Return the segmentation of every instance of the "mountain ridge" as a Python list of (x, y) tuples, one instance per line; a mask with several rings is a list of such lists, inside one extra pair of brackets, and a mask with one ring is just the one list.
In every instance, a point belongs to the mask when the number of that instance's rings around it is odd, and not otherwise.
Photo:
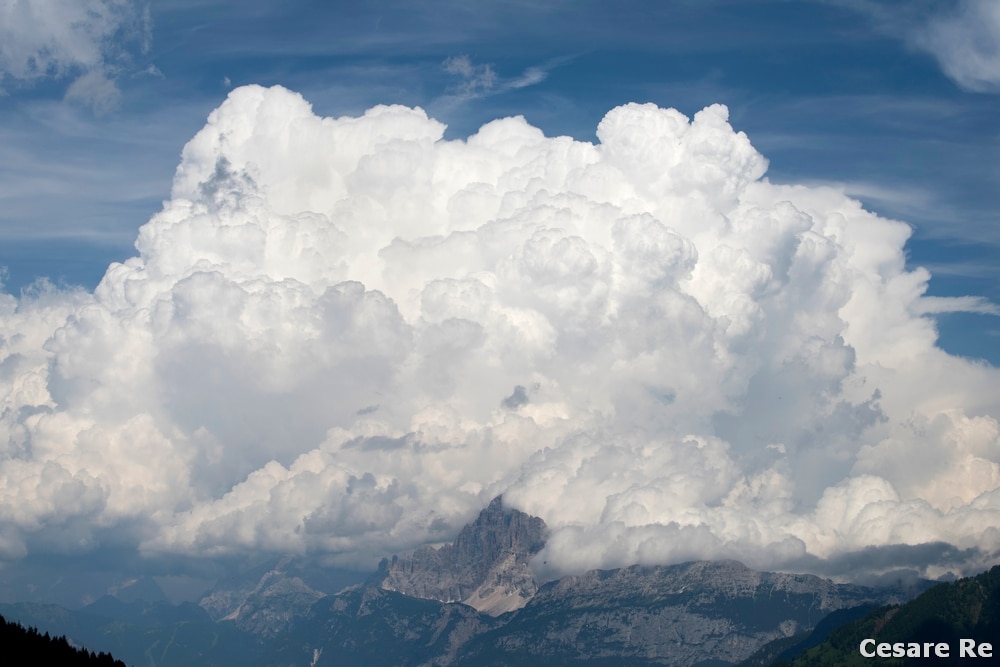
[(498, 496), (450, 542), (439, 547), (422, 547), (409, 554), (383, 560), (378, 571), (359, 583), (342, 588), (340, 576), (289, 556), (264, 562), (221, 581), (195, 605), (175, 607), (161, 602), (128, 602), (104, 597), (79, 612), (36, 605), (0, 605), (5, 614), (91, 644), (134, 664), (164, 667), (185, 665), (322, 667), (326, 665), (467, 667), (490, 665), (570, 665), (594, 667), (625, 664), (667, 667), (721, 667), (745, 660), (772, 640), (793, 638), (817, 625), (832, 611), (902, 602), (909, 598), (905, 591), (838, 583), (812, 575), (756, 571), (735, 560), (689, 562), (670, 565), (639, 565), (584, 572), (539, 584), (528, 563), (542, 548), (548, 531), (542, 520), (504, 506)]

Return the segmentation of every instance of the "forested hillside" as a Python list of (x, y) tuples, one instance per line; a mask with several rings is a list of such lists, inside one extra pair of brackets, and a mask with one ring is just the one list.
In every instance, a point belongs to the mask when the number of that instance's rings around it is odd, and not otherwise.
[[(832, 633), (826, 641), (790, 659), (772, 663), (777, 667), (837, 667), (855, 665), (871, 665), (873, 659), (883, 664), (906, 665), (955, 665), (992, 663), (1000, 653), (1000, 565), (980, 575), (936, 586), (906, 604), (880, 607), (858, 620), (847, 623)], [(948, 657), (929, 656), (921, 657), (872, 658), (863, 656), (860, 650), (861, 642), (870, 637), (877, 643), (900, 644), (903, 652), (913, 650), (911, 645), (930, 643), (948, 645)], [(963, 657), (960, 650), (962, 640), (974, 641), (977, 651), (982, 643), (991, 643), (993, 656)]]
[(126, 667), (124, 663), (103, 652), (98, 654), (88, 650), (74, 647), (62, 636), (54, 638), (47, 633), (40, 633), (34, 628), (25, 628), (18, 623), (9, 622), (0, 615), (0, 644), (4, 649), (4, 664), (9, 666), (45, 663), (71, 667), (79, 666), (92, 667)]

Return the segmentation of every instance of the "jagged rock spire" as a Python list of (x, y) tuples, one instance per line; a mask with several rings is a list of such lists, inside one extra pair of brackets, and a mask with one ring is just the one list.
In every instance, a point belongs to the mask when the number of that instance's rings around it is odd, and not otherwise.
[(390, 561), (383, 561), (379, 575), (381, 588), (412, 596), (449, 602), (461, 601), (483, 612), (496, 615), (522, 607), (537, 589), (538, 584), (528, 565), (528, 560), (544, 546), (547, 529), (543, 520), (513, 509), (503, 507), (502, 496), (497, 496), (479, 515), (475, 521), (465, 526), (452, 544), (437, 548), (421, 547), (409, 556), (396, 556)]

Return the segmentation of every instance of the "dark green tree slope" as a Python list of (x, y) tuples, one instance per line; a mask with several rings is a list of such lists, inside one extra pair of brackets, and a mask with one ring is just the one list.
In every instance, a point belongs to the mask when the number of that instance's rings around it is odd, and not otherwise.
[(13, 667), (20, 665), (50, 664), (71, 667), (126, 667), (124, 663), (103, 652), (96, 654), (91, 651), (75, 648), (62, 636), (54, 638), (47, 633), (41, 634), (34, 628), (25, 628), (18, 623), (9, 622), (0, 615), (0, 644), (3, 648), (3, 664)]
[[(780, 661), (773, 664), (792, 667), (847, 667), (851, 665), (978, 665), (992, 664), (1000, 658), (1000, 565), (977, 576), (935, 586), (907, 604), (879, 608), (861, 619), (846, 624), (831, 634), (828, 640), (789, 661)], [(866, 637), (885, 643), (943, 642), (950, 646), (949, 658), (867, 658), (860, 655), (859, 646)], [(962, 639), (993, 643), (994, 657), (990, 659), (960, 658), (958, 641)]]

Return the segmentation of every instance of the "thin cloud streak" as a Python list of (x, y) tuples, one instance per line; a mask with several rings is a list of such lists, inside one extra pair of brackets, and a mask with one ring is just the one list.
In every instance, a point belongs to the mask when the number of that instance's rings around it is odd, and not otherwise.
[(974, 313), (992, 315), (1000, 315), (1000, 306), (982, 297), (971, 296), (951, 297), (923, 296), (917, 308), (917, 312), (921, 314), (963, 313)]
[(547, 78), (551, 69), (566, 61), (566, 59), (553, 60), (540, 66), (527, 67), (519, 76), (511, 78), (500, 78), (491, 64), (475, 65), (467, 55), (451, 56), (444, 60), (441, 66), (444, 71), (460, 78), (460, 82), (452, 87), (452, 91), (431, 101), (427, 106), (431, 111), (437, 113), (445, 113), (465, 103), (476, 100), (501, 95), (508, 92), (540, 84)]

